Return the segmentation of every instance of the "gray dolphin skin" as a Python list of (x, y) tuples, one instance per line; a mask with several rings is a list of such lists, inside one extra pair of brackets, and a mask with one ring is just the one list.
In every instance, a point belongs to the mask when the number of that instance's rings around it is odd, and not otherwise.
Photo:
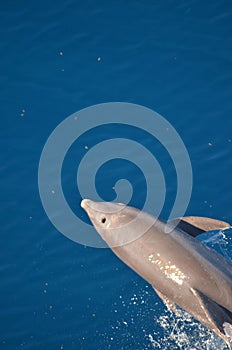
[(225, 222), (208, 218), (194, 217), (187, 217), (180, 220), (173, 220), (166, 223), (140, 210), (119, 203), (107, 202), (95, 202), (85, 198), (81, 203), (95, 228), (115, 254), (126, 264), (152, 285), (158, 295), (170, 309), (177, 313), (176, 305), (180, 306), (209, 329), (213, 331), (225, 341), (230, 349), (232, 345), (232, 265), (218, 253), (205, 245), (194, 237), (209, 230), (224, 229), (231, 227)]

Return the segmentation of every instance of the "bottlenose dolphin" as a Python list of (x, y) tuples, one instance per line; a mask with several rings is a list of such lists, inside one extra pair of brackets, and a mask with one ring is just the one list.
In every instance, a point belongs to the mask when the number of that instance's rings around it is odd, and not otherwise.
[(95, 202), (85, 198), (81, 203), (95, 228), (108, 245), (118, 257), (153, 286), (158, 295), (170, 309), (177, 313), (176, 305), (180, 306), (195, 318), (223, 339), (230, 348), (232, 344), (232, 265), (218, 253), (195, 238), (199, 234), (208, 230), (225, 229), (231, 226), (225, 222), (208, 218), (194, 217), (186, 217), (179, 220), (173, 220), (166, 223), (142, 211), (119, 203), (105, 202)]

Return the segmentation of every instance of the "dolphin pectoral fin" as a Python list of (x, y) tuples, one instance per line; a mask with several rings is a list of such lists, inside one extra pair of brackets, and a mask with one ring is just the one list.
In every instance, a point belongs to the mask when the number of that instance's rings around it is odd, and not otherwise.
[(210, 329), (211, 329), (218, 335), (230, 346), (232, 346), (232, 313), (208, 297), (203, 293), (195, 289), (191, 288), (191, 291), (195, 297), (200, 307), (202, 312), (197, 311), (199, 316), (198, 320)]
[(181, 219), (173, 219), (169, 221), (168, 220), (168, 224), (177, 226), (180, 229), (192, 236), (195, 237), (200, 234), (204, 232), (212, 230), (216, 230), (227, 229), (231, 227), (229, 223), (219, 220), (209, 218), (205, 217), (190, 216), (188, 217), (184, 217)]
[(175, 303), (172, 302), (164, 295), (153, 286), (152, 286), (155, 291), (157, 294), (159, 296), (166, 306), (166, 307), (176, 314), (178, 317), (180, 314), (176, 307)]

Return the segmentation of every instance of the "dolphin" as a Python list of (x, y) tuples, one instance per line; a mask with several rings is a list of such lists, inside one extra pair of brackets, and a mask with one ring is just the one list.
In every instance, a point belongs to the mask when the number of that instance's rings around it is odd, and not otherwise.
[(208, 328), (214, 332), (225, 341), (231, 350), (232, 344), (232, 265), (218, 253), (195, 238), (201, 233), (211, 230), (231, 228), (231, 225), (223, 221), (212, 219), (192, 216), (165, 222), (147, 213), (120, 203), (106, 202), (96, 202), (84, 198), (81, 203), (82, 208), (86, 211), (92, 223), (97, 231), (116, 255), (126, 264), (152, 285), (154, 289), (168, 308), (178, 313), (177, 305), (186, 311)]

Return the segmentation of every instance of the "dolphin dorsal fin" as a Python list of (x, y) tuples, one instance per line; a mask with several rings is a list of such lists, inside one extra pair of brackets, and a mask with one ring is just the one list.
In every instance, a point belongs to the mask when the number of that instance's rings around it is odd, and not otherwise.
[(232, 226), (228, 223), (220, 220), (204, 217), (190, 216), (186, 217), (181, 218), (183, 219), (173, 219), (168, 222), (169, 223), (167, 224), (174, 225), (185, 232), (194, 237), (204, 232), (206, 232), (212, 230), (218, 230), (227, 229), (231, 227)]

